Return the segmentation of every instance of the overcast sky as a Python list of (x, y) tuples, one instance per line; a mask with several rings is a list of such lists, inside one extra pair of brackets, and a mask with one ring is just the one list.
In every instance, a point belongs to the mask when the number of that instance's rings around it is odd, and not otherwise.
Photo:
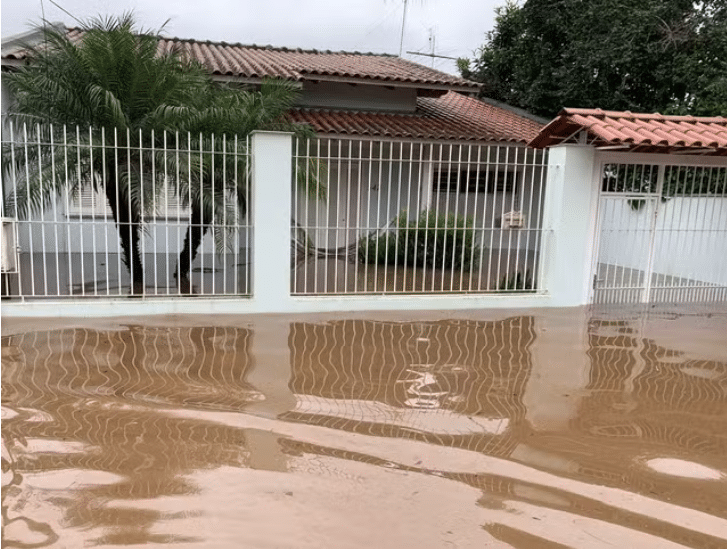
[[(47, 20), (72, 26), (78, 24), (71, 16), (63, 12), (55, 3), (80, 20), (103, 14), (119, 14), (132, 9), (144, 29), (157, 29), (169, 18), (163, 33), (168, 36), (250, 44), (398, 54), (405, 0), (211, 0), (1, 0), (2, 38), (25, 32), (40, 21), (43, 9)], [(474, 52), (484, 41), (485, 33), (494, 26), (495, 7), (505, 4), (505, 0), (408, 0), (403, 49), (431, 53), (433, 35), (435, 54), (453, 57), (472, 57)], [(453, 74), (457, 74), (455, 62), (445, 59), (434, 59), (434, 67)], [(404, 53), (404, 57), (432, 67), (432, 58)]]

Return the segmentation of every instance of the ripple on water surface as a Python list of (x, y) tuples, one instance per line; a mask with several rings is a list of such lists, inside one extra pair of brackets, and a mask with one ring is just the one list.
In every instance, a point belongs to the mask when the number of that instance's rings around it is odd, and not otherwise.
[(103, 328), (48, 329), (2, 337), (2, 383), (3, 545), (9, 547), (128, 545), (179, 547), (218, 546), (515, 547), (663, 547), (727, 545), (727, 362), (723, 342), (727, 322), (724, 315), (651, 317), (570, 311), (495, 319), (359, 319), (328, 321), (269, 318), (205, 322), (180, 319), (163, 327), (137, 323)]

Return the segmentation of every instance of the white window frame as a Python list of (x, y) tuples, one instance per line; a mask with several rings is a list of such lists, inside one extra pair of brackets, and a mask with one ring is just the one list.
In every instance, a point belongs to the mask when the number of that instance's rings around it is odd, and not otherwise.
[[(85, 217), (113, 219), (112, 213), (105, 195), (103, 192), (96, 190), (90, 185), (84, 185), (79, 193), (75, 198), (68, 196), (67, 218), (83, 218)], [(190, 207), (186, 206), (182, 206), (178, 198), (172, 195), (168, 197), (168, 212), (160, 212), (160, 207), (164, 206), (164, 197), (159, 197), (157, 208), (155, 213), (150, 215), (153, 219), (189, 219), (191, 215)], [(168, 193), (170, 187), (165, 187)]]

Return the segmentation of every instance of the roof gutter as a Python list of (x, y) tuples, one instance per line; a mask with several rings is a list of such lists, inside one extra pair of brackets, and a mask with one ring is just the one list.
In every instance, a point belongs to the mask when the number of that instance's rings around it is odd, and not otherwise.
[(387, 87), (392, 87), (425, 90), (433, 90), (445, 92), (454, 91), (470, 94), (476, 93), (479, 85), (452, 85), (410, 81), (388, 80), (363, 77), (340, 77), (324, 75), (303, 74), (295, 80), (289, 78), (275, 77), (246, 77), (235, 75), (212, 73), (212, 79), (218, 82), (223, 82), (258, 85), (268, 79), (282, 78), (296, 84), (302, 88), (304, 82), (330, 82)]

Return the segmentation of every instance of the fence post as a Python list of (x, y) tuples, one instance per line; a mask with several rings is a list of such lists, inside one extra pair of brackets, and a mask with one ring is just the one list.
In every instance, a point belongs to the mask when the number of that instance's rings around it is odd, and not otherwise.
[(290, 230), (291, 208), (292, 154), (292, 134), (287, 132), (254, 131), (251, 136), (253, 249), (252, 259), (253, 263), (252, 294), (256, 312), (284, 312), (290, 310)]
[(552, 296), (552, 305), (559, 307), (580, 306), (588, 303), (592, 283), (591, 272), (598, 197), (598, 180), (596, 176), (595, 148), (588, 145), (571, 144), (552, 147), (549, 152), (548, 172), (543, 217), (543, 227), (547, 235), (545, 255), (541, 264), (541, 279), (544, 289)]

